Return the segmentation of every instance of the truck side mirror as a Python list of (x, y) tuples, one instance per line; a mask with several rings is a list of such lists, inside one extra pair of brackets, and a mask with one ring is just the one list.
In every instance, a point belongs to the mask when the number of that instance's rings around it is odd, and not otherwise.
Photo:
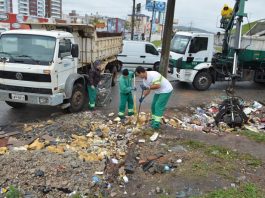
[(77, 58), (78, 58), (79, 54), (79, 49), (78, 44), (72, 44), (71, 53), (72, 57)]

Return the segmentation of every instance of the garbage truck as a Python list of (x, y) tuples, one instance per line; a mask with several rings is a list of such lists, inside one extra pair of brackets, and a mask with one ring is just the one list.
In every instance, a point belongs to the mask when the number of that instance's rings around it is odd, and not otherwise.
[(21, 108), (28, 104), (58, 106), (71, 112), (77, 112), (82, 110), (84, 106), (88, 101), (87, 84), (89, 77), (88, 73), (96, 60), (100, 60), (101, 64), (101, 70), (103, 73), (107, 72), (112, 74), (112, 85), (114, 85), (114, 80), (117, 70), (117, 56), (122, 50), (122, 35), (117, 33), (97, 32), (93, 25), (75, 24), (50, 24), (32, 23), (29, 30), (13, 30), (2, 32), (0, 39), (0, 101), (4, 101), (10, 106), (14, 108)]
[[(170, 74), (178, 81), (192, 83), (194, 88), (198, 90), (207, 90), (211, 85), (217, 81), (227, 81), (231, 80), (231, 76), (233, 73), (233, 65), (237, 65), (236, 71), (237, 75), (237, 81), (254, 81), (258, 83), (265, 83), (265, 36), (249, 36), (247, 35), (241, 36), (241, 28), (237, 27), (240, 31), (237, 35), (233, 34), (233, 29), (236, 17), (242, 15), (242, 18), (246, 16), (242, 11), (244, 8), (246, 0), (236, 0), (236, 2), (232, 13), (230, 17), (222, 20), (220, 27), (225, 30), (224, 37), (222, 44), (222, 50), (219, 54), (215, 52), (214, 43), (214, 34), (209, 33), (187, 32), (177, 32), (174, 36), (171, 42), (170, 53)], [(240, 43), (239, 48), (235, 48), (235, 42), (237, 45), (238, 39)], [(236, 38), (240, 35), (239, 39)]]

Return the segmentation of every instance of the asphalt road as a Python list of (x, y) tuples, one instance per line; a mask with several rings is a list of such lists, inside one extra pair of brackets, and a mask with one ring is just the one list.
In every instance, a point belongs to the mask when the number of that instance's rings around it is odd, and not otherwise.
[[(176, 108), (188, 106), (197, 106), (203, 103), (211, 102), (213, 99), (220, 98), (225, 95), (225, 89), (228, 83), (224, 82), (218, 83), (210, 87), (210, 89), (206, 91), (198, 91), (194, 90), (191, 84), (185, 83), (179, 83), (173, 82), (174, 90), (169, 102), (168, 108)], [(13, 109), (7, 105), (3, 102), (0, 102), (0, 127), (16, 122), (32, 121), (42, 119), (47, 119), (54, 113), (60, 113), (61, 111), (58, 107), (41, 106), (29, 105), (25, 108), (21, 109)], [(247, 82), (241, 82), (237, 84), (237, 95), (247, 100), (252, 100), (265, 101), (265, 85), (263, 85)], [(103, 110), (104, 113), (108, 113), (113, 112), (117, 113), (118, 109), (119, 97), (119, 93), (118, 86), (115, 86), (112, 90), (112, 102), (105, 107), (98, 108), (99, 110)], [(151, 94), (143, 103), (143, 111), (149, 111), (152, 95)], [(141, 92), (139, 85), (141, 81), (138, 78), (137, 83), (138, 92), (137, 90), (136, 94), (138, 99), (139, 99)]]

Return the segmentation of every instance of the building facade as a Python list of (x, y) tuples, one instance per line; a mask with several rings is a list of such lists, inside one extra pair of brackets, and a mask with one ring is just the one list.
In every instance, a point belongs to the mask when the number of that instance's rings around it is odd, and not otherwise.
[(44, 15), (48, 18), (52, 18), (61, 19), (62, 17), (62, 0), (45, 0), (46, 5), (45, 8), (46, 15)]
[(44, 17), (45, 15), (45, 0), (18, 0), (18, 13), (22, 15), (33, 16)]
[(13, 9), (12, 0), (0, 0), (0, 12), (7, 13), (12, 13), (13, 11)]

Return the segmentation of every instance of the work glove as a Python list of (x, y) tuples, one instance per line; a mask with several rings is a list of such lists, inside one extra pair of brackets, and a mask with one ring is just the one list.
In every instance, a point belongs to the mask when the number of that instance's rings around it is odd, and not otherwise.
[(135, 87), (131, 88), (131, 91), (137, 91), (137, 89), (138, 88)]
[(139, 100), (140, 103), (142, 103), (144, 99), (144, 97), (141, 97)]
[(141, 84), (140, 86), (142, 90), (147, 90), (151, 88), (149, 87), (144, 86), (146, 85)]

